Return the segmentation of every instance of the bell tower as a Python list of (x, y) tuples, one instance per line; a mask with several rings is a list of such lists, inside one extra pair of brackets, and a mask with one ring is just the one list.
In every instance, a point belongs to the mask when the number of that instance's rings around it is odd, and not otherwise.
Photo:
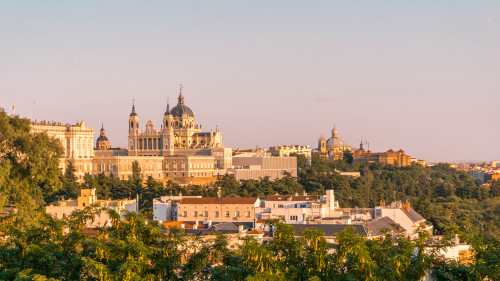
[(128, 141), (129, 151), (129, 155), (136, 155), (137, 151), (137, 138), (139, 131), (139, 117), (136, 112), (135, 107), (135, 102), (133, 102), (132, 112), (131, 113), (129, 117), (129, 132)]
[(318, 141), (318, 147), (319, 151), (324, 152), (326, 152), (326, 141), (324, 137), (322, 136), (321, 136)]
[(161, 150), (163, 155), (172, 155), (174, 147), (174, 125), (175, 125), (173, 116), (170, 111), (170, 107), (168, 99), (167, 101), (167, 106), (166, 111), (163, 118), (163, 127), (162, 148)]

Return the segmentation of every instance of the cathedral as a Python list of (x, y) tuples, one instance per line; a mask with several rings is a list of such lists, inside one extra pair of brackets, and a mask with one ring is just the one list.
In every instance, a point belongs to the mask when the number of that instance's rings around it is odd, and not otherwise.
[(196, 125), (194, 113), (184, 102), (184, 98), (181, 86), (177, 105), (171, 109), (168, 103), (163, 118), (163, 123), (159, 129), (155, 128), (152, 121), (147, 121), (145, 130), (139, 132), (139, 117), (133, 104), (131, 115), (129, 117), (129, 126), (128, 143), (129, 147), (128, 156), (163, 156), (184, 154), (191, 155), (203, 149), (220, 148), (224, 147), (221, 134), (217, 128), (214, 132), (202, 132), (201, 125)]
[[(336, 127), (334, 126), (331, 137), (327, 141), (322, 135), (318, 141), (318, 148), (313, 153), (322, 157), (333, 161), (342, 159), (345, 151), (349, 151), (352, 152), (353, 160), (356, 162), (367, 162), (371, 163), (378, 162), (387, 165), (387, 164), (401, 166), (407, 166), (412, 164), (412, 158), (406, 154), (404, 150), (394, 151), (391, 149), (385, 152), (375, 153), (369, 150), (365, 150), (363, 147), (363, 142), (360, 143), (359, 149), (354, 149), (343, 141), (339, 136)], [(415, 159), (415, 162), (422, 161)]]
[(322, 135), (318, 141), (318, 147), (316, 153), (322, 156), (331, 160), (335, 160), (342, 159), (344, 151), (350, 151), (352, 150), (351, 146), (345, 144), (345, 143), (338, 135), (338, 131), (334, 125), (332, 132), (332, 136), (327, 141)]

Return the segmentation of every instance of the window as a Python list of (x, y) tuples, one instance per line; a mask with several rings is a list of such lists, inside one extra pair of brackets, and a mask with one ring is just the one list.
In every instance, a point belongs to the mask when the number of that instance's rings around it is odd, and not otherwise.
[(246, 213), (246, 217), (250, 217), (250, 212), (248, 210)]
[(278, 204), (278, 208), (283, 208), (283, 204)]
[(183, 213), (183, 217), (187, 217), (187, 211), (184, 211)]
[(215, 217), (219, 217), (219, 211), (215, 211)]
[(235, 217), (239, 217), (240, 216), (240, 212), (238, 211), (235, 212)]
[(296, 216), (290, 216), (290, 220), (293, 221), (297, 221), (298, 217)]
[(207, 217), (208, 217), (208, 211), (204, 211), (204, 216)]
[(225, 217), (229, 217), (229, 211), (226, 211), (225, 213)]
[(194, 211), (194, 217), (197, 217), (198, 215), (198, 211)]

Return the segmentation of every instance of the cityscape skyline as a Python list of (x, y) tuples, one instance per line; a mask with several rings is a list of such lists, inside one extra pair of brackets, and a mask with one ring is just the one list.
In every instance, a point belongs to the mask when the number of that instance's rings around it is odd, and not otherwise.
[(0, 4), (0, 32), (6, 40), (0, 53), (2, 106), (8, 113), (15, 103), (16, 114), (34, 119), (51, 120), (72, 124), (81, 119), (94, 128), (96, 138), (102, 121), (112, 146), (127, 147), (127, 120), (134, 98), (142, 130), (149, 119), (159, 128), (168, 97), (172, 105), (176, 103), (179, 84), (183, 83), (185, 100), (206, 132), (220, 128), (226, 147), (248, 148), (298, 144), (315, 148), (321, 134), (328, 138), (335, 123), (342, 139), (355, 149), (361, 140), (368, 140), (373, 151), (401, 148), (414, 157), (431, 161), (500, 160), (498, 106), (500, 102), (500, 90), (495, 76), (500, 67), (498, 28), (499, 4), (495, 2), (468, 3), (464, 1), (433, 4), (371, 3), (335, 3), (317, 2), (306, 5), (291, 1), (270, 3), (241, 3), (222, 2), (211, 5), (202, 2), (177, 4), (155, 2), (146, 8), (131, 1), (121, 1), (119, 5), (99, 2), (45, 4), (29, 1), (30, 5), (13, 2)]

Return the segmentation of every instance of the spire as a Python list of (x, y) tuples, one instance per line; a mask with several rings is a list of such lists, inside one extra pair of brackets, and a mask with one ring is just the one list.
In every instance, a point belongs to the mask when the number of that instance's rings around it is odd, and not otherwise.
[(178, 103), (179, 105), (183, 105), (184, 103), (184, 96), (182, 95), (182, 91), (183, 87), (181, 83), (180, 85), (180, 91), (178, 99)]
[(133, 100), (133, 104), (132, 111), (130, 115), (131, 116), (137, 116), (137, 114), (135, 110), (135, 100)]
[(166, 111), (164, 115), (170, 115), (171, 114), (170, 111), (169, 99), (167, 97), (167, 106)]
[(102, 126), (100, 132), (100, 136), (105, 136), (105, 130), (103, 124), (103, 123), (102, 121)]
[(364, 150), (363, 146), (363, 142), (361, 140), (360, 145), (359, 151), (360, 150)]

